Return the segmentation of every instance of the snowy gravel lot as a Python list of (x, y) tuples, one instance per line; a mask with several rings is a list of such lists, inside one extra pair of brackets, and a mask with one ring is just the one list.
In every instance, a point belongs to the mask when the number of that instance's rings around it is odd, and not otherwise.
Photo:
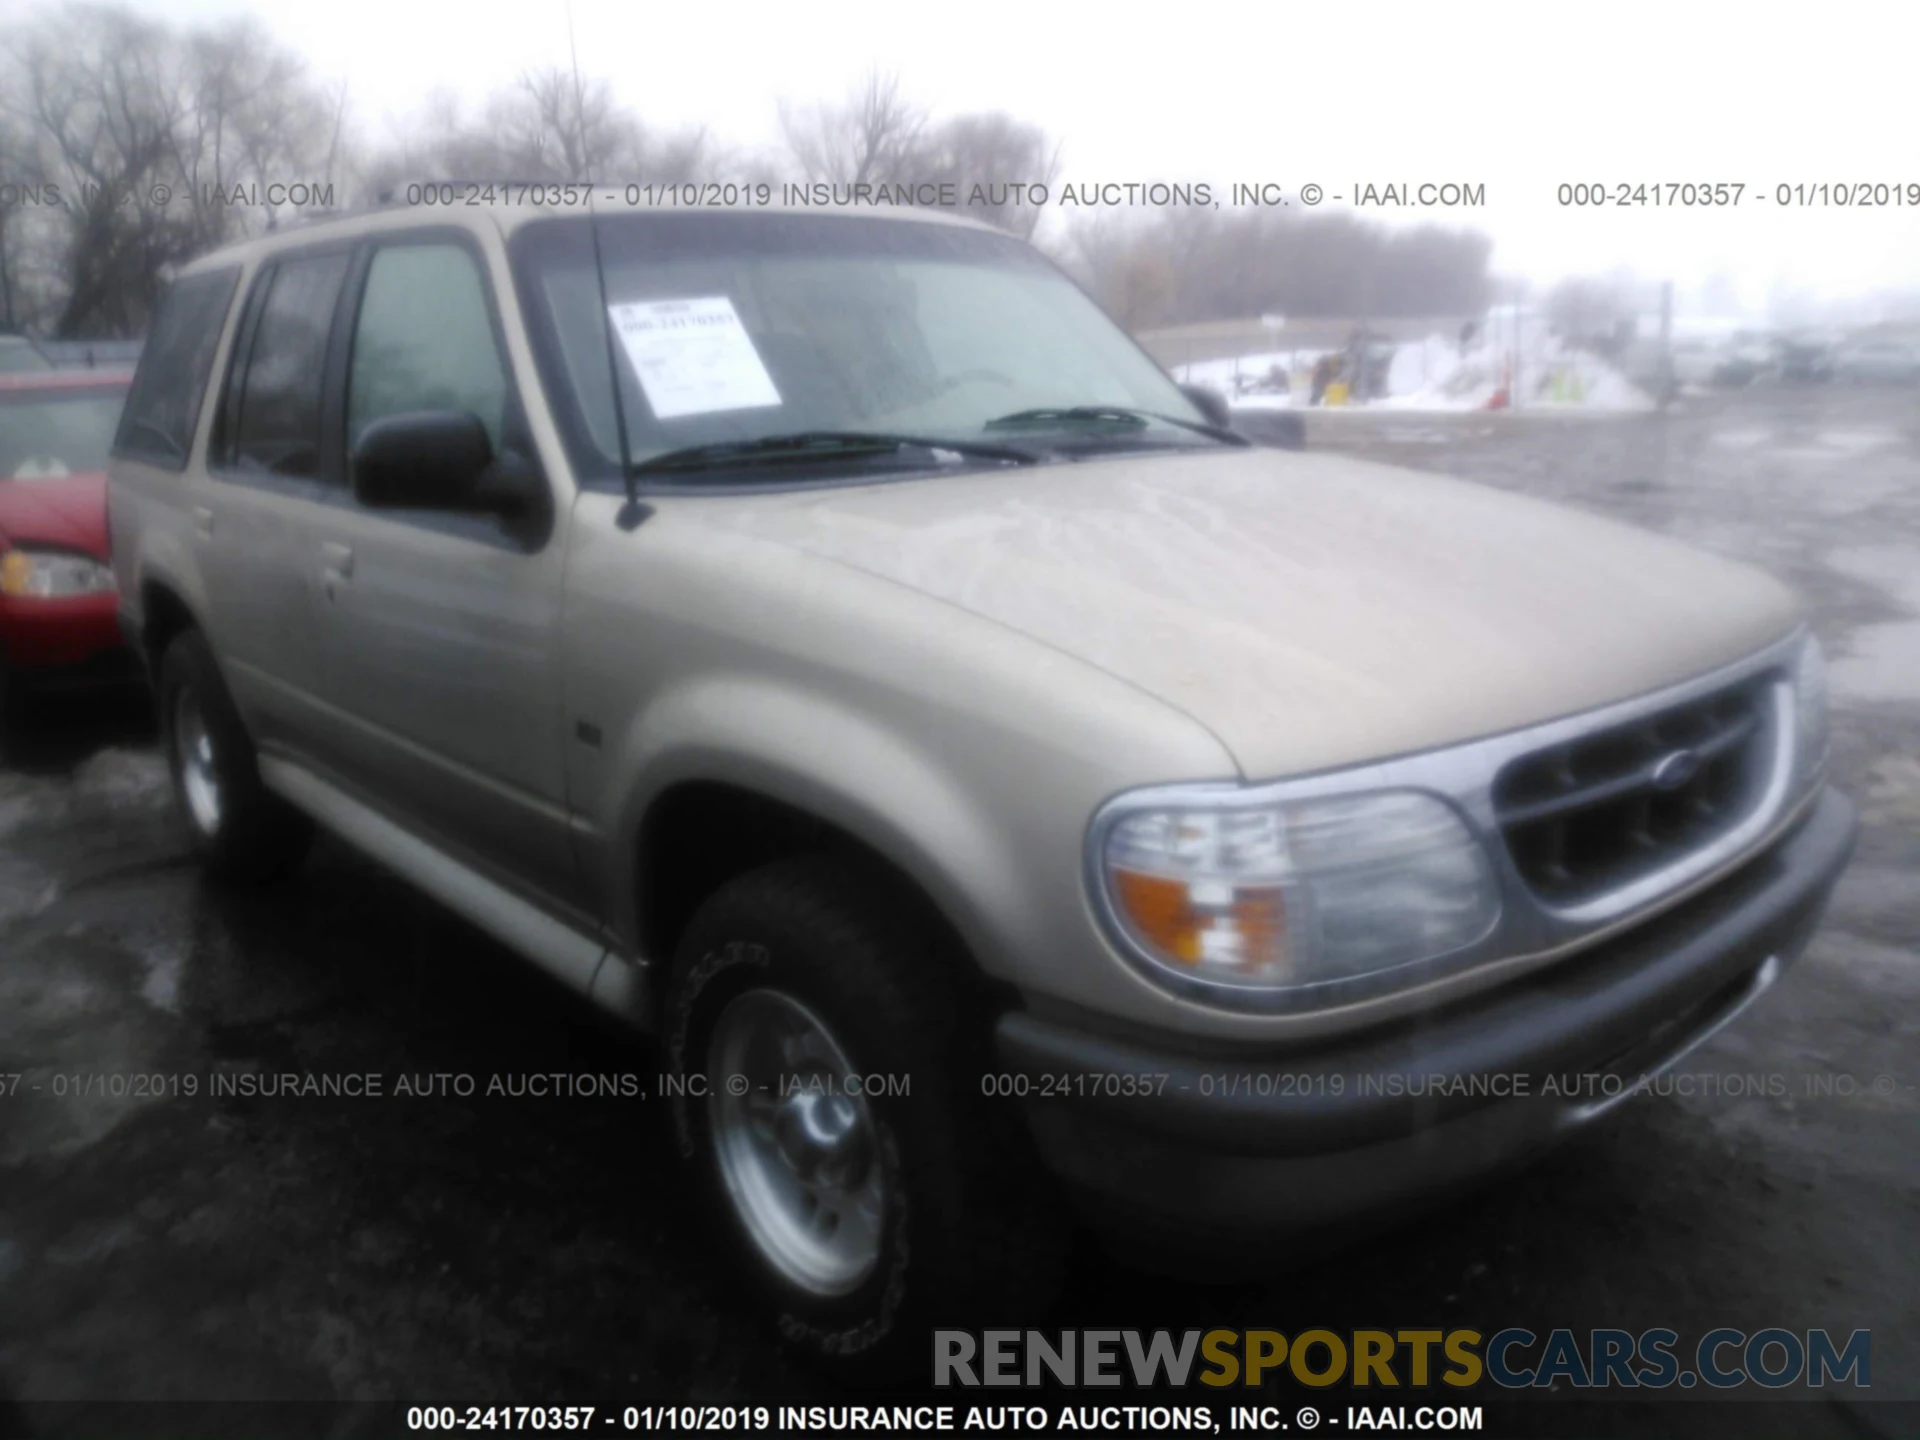
[[(457, 1403), (564, 1402), (576, 1395), (707, 1401), (816, 1393), (693, 1246), (671, 1185), (659, 1109), (643, 1101), (438, 1096), (434, 1076), (567, 1072), (654, 1074), (653, 1056), (601, 1032), (482, 937), (342, 848), (325, 843), (296, 883), (260, 896), (207, 890), (184, 861), (152, 743), (135, 705), (98, 712), (49, 711), (0, 770), (0, 1071), (28, 1077), (0, 1102), (0, 1404), (70, 1398), (373, 1398)], [(1862, 846), (1813, 949), (1770, 996), (1686, 1063), (1693, 1072), (1780, 1078), (1784, 1087), (1638, 1101), (1522, 1178), (1287, 1278), (1219, 1289), (1142, 1276), (1085, 1247), (1056, 1325), (1473, 1326), (1872, 1329), (1875, 1396), (1920, 1399), (1920, 490), (1920, 397), (1910, 391), (1762, 390), (1688, 402), (1669, 416), (1311, 415), (1308, 446), (1460, 474), (1622, 517), (1768, 567), (1803, 590), (1833, 661), (1836, 779), (1863, 807)], [(390, 1094), (379, 1099), (210, 1099), (213, 1075), (381, 1072)], [(1848, 1401), (1802, 1396), (1758, 1411), (1749, 1433), (1874, 1434), (1876, 1420)], [(75, 1076), (149, 1075), (148, 1093), (76, 1093)], [(391, 1095), (401, 1073), (430, 1094)]]

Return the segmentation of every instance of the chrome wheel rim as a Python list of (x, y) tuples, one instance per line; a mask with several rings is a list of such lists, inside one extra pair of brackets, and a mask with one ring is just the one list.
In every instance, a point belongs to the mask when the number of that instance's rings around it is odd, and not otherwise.
[(219, 831), (222, 815), (222, 791), (215, 765), (213, 742), (199, 704), (192, 689), (181, 690), (175, 704), (173, 733), (176, 765), (183, 799), (192, 822), (202, 834), (211, 837)]
[(829, 1298), (853, 1292), (872, 1274), (878, 1263), (888, 1198), (876, 1127), (846, 1053), (822, 1019), (800, 1002), (781, 992), (757, 988), (733, 999), (719, 1015), (708, 1052), (708, 1102), (718, 1164), (736, 1214), (761, 1256), (789, 1281), (811, 1294)]

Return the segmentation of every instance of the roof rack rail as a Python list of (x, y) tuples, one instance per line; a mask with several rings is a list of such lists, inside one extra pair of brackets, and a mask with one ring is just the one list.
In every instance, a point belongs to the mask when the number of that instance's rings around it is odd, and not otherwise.
[(265, 227), (266, 233), (272, 234), (352, 217), (388, 207), (383, 203), (330, 207), (303, 207), (287, 215), (276, 212), (269, 213)]
[(297, 211), (286, 223), (289, 228), (299, 226), (320, 223), (355, 213), (359, 207), (338, 207), (330, 206), (303, 208)]
[(269, 213), (266, 229), (268, 233), (281, 233), (287, 230), (365, 215), (406, 205), (405, 191), (410, 186), (499, 187), (530, 187), (560, 185), (597, 189), (605, 185), (602, 181), (495, 177), (483, 180), (447, 177), (401, 181), (381, 188), (371, 201), (346, 206), (301, 208), (290, 215)]

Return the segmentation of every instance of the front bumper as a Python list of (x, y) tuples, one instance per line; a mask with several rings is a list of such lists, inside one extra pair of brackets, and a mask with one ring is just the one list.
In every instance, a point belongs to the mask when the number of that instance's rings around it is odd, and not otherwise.
[(1016, 1011), (1001, 1017), (996, 1034), (1003, 1068), (1018, 1078), (1040, 1153), (1099, 1227), (1131, 1239), (1148, 1237), (1185, 1252), (1234, 1254), (1329, 1229), (1380, 1222), (1515, 1166), (1633, 1094), (1633, 1082), (1669, 1068), (1757, 997), (1803, 949), (1854, 846), (1858, 822), (1851, 802), (1828, 790), (1796, 828), (1722, 882), (1670, 912), (1513, 985), (1391, 1027), (1288, 1051), (1183, 1047), (1178, 1040), (1120, 1038)]
[(83, 683), (96, 677), (104, 681), (137, 679), (118, 621), (116, 594), (109, 593), (38, 599), (0, 597), (0, 657), (17, 675), (55, 683)]

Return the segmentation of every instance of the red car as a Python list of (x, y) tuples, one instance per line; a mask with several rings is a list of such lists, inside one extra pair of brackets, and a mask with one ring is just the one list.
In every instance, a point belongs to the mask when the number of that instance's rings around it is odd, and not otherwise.
[(108, 560), (104, 470), (131, 376), (125, 371), (56, 371), (0, 374), (0, 721), (12, 714), (24, 688), (129, 682), (138, 674), (117, 624), (117, 596)]

